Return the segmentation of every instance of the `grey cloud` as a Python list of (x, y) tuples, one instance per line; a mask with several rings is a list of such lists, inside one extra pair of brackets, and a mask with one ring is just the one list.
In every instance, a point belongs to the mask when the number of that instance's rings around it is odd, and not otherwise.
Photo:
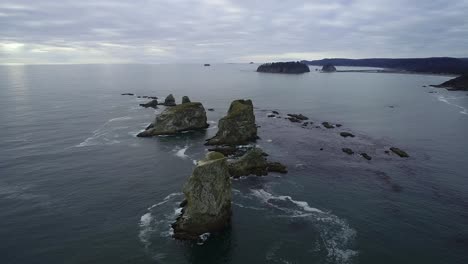
[(468, 1), (462, 0), (447, 1), (435, 0), (430, 1), (376, 0), (282, 0), (261, 1), (257, 0), (153, 0), (136, 1), (84, 0), (80, 1), (62, 0), (4, 0), (0, 5), (0, 58), (3, 63), (121, 63), (222, 62), (282, 60), (297, 59), (315, 59), (325, 57), (402, 57), (447, 56), (468, 57), (468, 17)]

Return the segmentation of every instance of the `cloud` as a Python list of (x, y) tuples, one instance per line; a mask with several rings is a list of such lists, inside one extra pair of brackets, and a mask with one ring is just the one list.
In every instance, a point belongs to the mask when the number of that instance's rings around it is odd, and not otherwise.
[(4, 0), (0, 5), (0, 60), (4, 63), (115, 63), (119, 62), (150, 63), (264, 61), (302, 59), (316, 59), (324, 57), (404, 57), (449, 56), (468, 57), (468, 19), (466, 15), (468, 2), (463, 0), (452, 0), (449, 5), (445, 0), (417, 0), (413, 1), (393, 0), (273, 0), (269, 1), (235, 0), (153, 0), (140, 1), (122, 0), (84, 0), (80, 1), (64, 0)]

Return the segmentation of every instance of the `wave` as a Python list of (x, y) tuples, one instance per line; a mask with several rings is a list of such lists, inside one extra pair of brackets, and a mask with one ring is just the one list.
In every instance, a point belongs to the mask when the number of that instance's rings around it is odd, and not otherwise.
[(183, 148), (177, 147), (172, 151), (175, 151), (176, 152), (175, 155), (180, 158), (185, 159), (189, 158), (189, 156), (185, 154), (186, 151), (189, 147), (189, 145), (185, 145)]
[[(321, 238), (323, 245), (327, 252), (327, 257), (332, 261), (338, 263), (351, 263), (352, 259), (359, 253), (350, 248), (353, 244), (357, 232), (349, 226), (346, 221), (332, 214), (310, 206), (306, 201), (302, 201), (294, 200), (291, 196), (279, 195), (275, 195), (262, 189), (253, 189), (248, 196), (256, 198), (269, 207), (284, 212), (278, 216), (277, 210), (273, 217), (300, 218), (311, 222), (316, 226)], [(244, 209), (250, 207), (241, 205)]]
[(128, 116), (124, 116), (122, 117), (118, 117), (110, 119), (102, 125), (97, 129), (92, 132), (92, 136), (88, 137), (82, 142), (74, 146), (77, 147), (85, 147), (97, 145), (109, 145), (118, 144), (121, 142), (116, 138), (120, 137), (115, 133), (116, 131), (125, 130), (129, 128), (129, 126), (111, 126), (110, 124), (114, 122), (118, 122), (133, 119), (132, 117)]
[(454, 106), (457, 108), (461, 109), (461, 111), (459, 113), (466, 115), (468, 115), (468, 109), (464, 107), (454, 103), (450, 102), (450, 100), (465, 99), (466, 99), (466, 96), (462, 97), (446, 97), (442, 95), (436, 97), (440, 101), (452, 106)]

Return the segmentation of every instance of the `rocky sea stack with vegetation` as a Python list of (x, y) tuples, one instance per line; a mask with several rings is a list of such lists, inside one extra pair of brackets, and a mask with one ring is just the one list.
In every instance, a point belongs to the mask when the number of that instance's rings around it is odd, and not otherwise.
[(257, 72), (275, 73), (279, 73), (298, 74), (302, 73), (311, 72), (310, 71), (309, 67), (305, 64), (300, 62), (278, 62), (274, 63), (268, 63), (260, 65), (257, 69)]
[(157, 116), (152, 126), (150, 125), (148, 129), (138, 134), (137, 137), (148, 137), (160, 135), (169, 135), (184, 131), (203, 129), (208, 128), (206, 112), (202, 104), (198, 102), (190, 102), (166, 108), (159, 116)]
[(183, 206), (181, 214), (172, 226), (175, 238), (186, 240), (197, 240), (202, 234), (220, 231), (230, 226), (231, 212), (231, 200), (232, 194), (231, 183), (228, 165), (226, 159), (223, 154), (216, 152), (209, 152), (203, 160), (199, 161), (196, 167), (183, 188), (183, 192), (185, 196), (185, 200), (182, 204)]
[(331, 64), (327, 64), (323, 66), (321, 71), (324, 72), (336, 72), (337, 70), (335, 66)]
[(255, 116), (253, 110), (253, 105), (251, 100), (234, 100), (231, 104), (226, 116), (220, 119), (218, 125), (219, 129), (216, 135), (212, 138), (207, 140), (206, 145), (229, 145), (233, 146), (246, 144), (257, 139), (257, 127), (255, 121)]

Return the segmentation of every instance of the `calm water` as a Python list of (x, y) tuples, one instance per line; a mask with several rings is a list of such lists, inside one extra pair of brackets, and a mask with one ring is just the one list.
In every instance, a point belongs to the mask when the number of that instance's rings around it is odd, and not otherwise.
[[(350, 73), (287, 75), (261, 74), (254, 72), (256, 65), (232, 65), (204, 67), (197, 65), (91, 65), (69, 66), (0, 66), (0, 263), (370, 263), (468, 263), (468, 142), (468, 97), (466, 92), (452, 92), (421, 86), (445, 81), (449, 77), (414, 75)], [(240, 98), (253, 99), (261, 139), (257, 143), (270, 154), (270, 159), (284, 162), (289, 168), (290, 174), (250, 178), (234, 181), (233, 228), (219, 236), (212, 236), (200, 244), (175, 241), (170, 238), (169, 225), (176, 215), (177, 203), (182, 200), (181, 187), (194, 168), (194, 161), (202, 158), (206, 151), (203, 141), (216, 133), (218, 119), (224, 115), (231, 101)], [(155, 110), (139, 108), (138, 104), (148, 100), (119, 95), (124, 92), (161, 97), (173, 92), (179, 102), (183, 94), (216, 110), (207, 114), (212, 126), (205, 132), (187, 133), (172, 137), (142, 138), (134, 136), (155, 117)], [(316, 124), (326, 121), (343, 124), (342, 129), (303, 128), (286, 120), (266, 117), (270, 110), (308, 115)], [(383, 153), (390, 145), (400, 147), (412, 155), (408, 160)], [(342, 153), (342, 146), (373, 155), (372, 161)], [(346, 140), (337, 134), (342, 131), (350, 131), (358, 137)]]

